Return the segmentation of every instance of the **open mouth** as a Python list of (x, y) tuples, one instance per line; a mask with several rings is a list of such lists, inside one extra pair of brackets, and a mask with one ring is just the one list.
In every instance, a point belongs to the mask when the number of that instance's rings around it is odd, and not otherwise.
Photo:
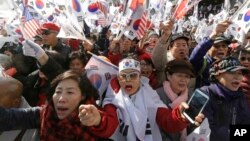
[(183, 52), (178, 53), (181, 55), (185, 55), (185, 53)]
[(148, 71), (141, 71), (141, 75), (144, 76), (148, 77), (150, 74)]
[(237, 87), (240, 85), (240, 82), (232, 82), (232, 86)]
[(65, 114), (66, 111), (68, 111), (68, 108), (62, 107), (57, 107), (57, 114), (60, 115)]
[(126, 85), (125, 87), (126, 91), (129, 91), (133, 88), (132, 85)]

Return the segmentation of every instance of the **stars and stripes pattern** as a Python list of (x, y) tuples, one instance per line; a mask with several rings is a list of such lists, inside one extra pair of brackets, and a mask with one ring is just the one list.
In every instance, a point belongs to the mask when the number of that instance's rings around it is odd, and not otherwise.
[(41, 33), (40, 26), (38, 22), (33, 18), (29, 11), (27, 6), (24, 7), (24, 8), (22, 21), (23, 25), (24, 38), (29, 39), (31, 39), (36, 35), (40, 33)]
[(106, 26), (107, 24), (107, 19), (104, 17), (100, 17), (97, 21), (97, 25)]
[(138, 30), (137, 30), (136, 34), (138, 39), (141, 39), (144, 35), (146, 30), (147, 22), (147, 11), (144, 11), (142, 16), (141, 19)]

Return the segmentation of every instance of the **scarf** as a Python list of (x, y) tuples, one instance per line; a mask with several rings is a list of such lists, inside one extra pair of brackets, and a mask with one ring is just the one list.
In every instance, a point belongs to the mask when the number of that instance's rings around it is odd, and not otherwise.
[(121, 140), (136, 141), (138, 140), (143, 141), (161, 141), (161, 137), (159, 128), (155, 120), (156, 120), (156, 114), (158, 107), (166, 107), (162, 102), (156, 92), (149, 86), (148, 82), (143, 84), (143, 81), (139, 90), (133, 97), (133, 102), (132, 100), (125, 92), (120, 89), (118, 93), (115, 96), (113, 101), (112, 102), (117, 108), (118, 115), (120, 122), (120, 131), (115, 133), (111, 138), (114, 140), (116, 140), (123, 141)]
[[(175, 94), (172, 89), (169, 82), (168, 81), (164, 81), (163, 83), (163, 87), (164, 91), (167, 96), (167, 97), (173, 102), (168, 105), (173, 109), (179, 106), (182, 102), (186, 102), (188, 99), (188, 88), (179, 95)], [(181, 136), (180, 140), (182, 141), (185, 141), (187, 136), (187, 131), (188, 130), (184, 129), (180, 132)]]
[(95, 141), (95, 139), (87, 130), (84, 126), (82, 126), (78, 117), (78, 109), (77, 109), (70, 114), (67, 118), (61, 120), (57, 118), (56, 112), (54, 108), (54, 106), (52, 102), (50, 102), (47, 106), (42, 108), (40, 115), (41, 119), (41, 126), (40, 137), (41, 141), (89, 141)]
[(186, 102), (188, 99), (188, 88), (179, 95), (175, 94), (172, 89), (169, 82), (168, 81), (164, 81), (163, 83), (163, 87), (164, 91), (167, 96), (167, 97), (173, 102), (168, 105), (173, 109), (180, 105), (182, 101), (183, 102)]

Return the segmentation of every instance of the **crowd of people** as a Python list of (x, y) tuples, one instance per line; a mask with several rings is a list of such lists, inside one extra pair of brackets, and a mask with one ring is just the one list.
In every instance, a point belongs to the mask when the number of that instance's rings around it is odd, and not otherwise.
[[(136, 39), (132, 40), (125, 36), (118, 38), (112, 34), (108, 26), (103, 28), (100, 33), (88, 33), (83, 41), (75, 39), (59, 39), (57, 36), (61, 28), (55, 23), (45, 23), (41, 26), (42, 34), (35, 36), (32, 40), (28, 39), (19, 44), (7, 43), (0, 50), (1, 69), (3, 74), (0, 78), (0, 123), (5, 126), (0, 126), (0, 140), (11, 141), (21, 140), (42, 141), (103, 141), (110, 140), (116, 141), (120, 140), (135, 141), (185, 141), (188, 135), (207, 118), (211, 132), (210, 141), (229, 141), (229, 135), (230, 125), (243, 124), (250, 124), (250, 46), (250, 34), (245, 35), (246, 44), (242, 44), (236, 48), (230, 48), (234, 41), (222, 35), (230, 25), (231, 21), (225, 20), (217, 24), (210, 35), (197, 44), (193, 38), (194, 30), (183, 33), (173, 33), (174, 25), (174, 19), (169, 19), (167, 23), (161, 25), (158, 33), (150, 28), (141, 40)], [(88, 51), (111, 63), (119, 68), (118, 73), (110, 82), (106, 90), (103, 94), (98, 93), (97, 89), (90, 82), (85, 67), (91, 57)], [(183, 114), (183, 110), (190, 108), (187, 103), (195, 89), (200, 89), (210, 98), (202, 112), (196, 116), (194, 125), (190, 123)], [(101, 103), (97, 103), (101, 96), (102, 95)]]

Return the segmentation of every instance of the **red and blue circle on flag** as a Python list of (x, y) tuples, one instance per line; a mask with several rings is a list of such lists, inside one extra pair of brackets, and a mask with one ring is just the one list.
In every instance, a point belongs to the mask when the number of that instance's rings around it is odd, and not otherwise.
[(97, 4), (95, 3), (93, 3), (88, 6), (88, 11), (91, 12), (95, 12), (99, 9)]
[(142, 20), (138, 19), (136, 20), (135, 20), (133, 24), (133, 28), (134, 30), (138, 30), (140, 23), (140, 21)]
[(97, 89), (99, 89), (101, 87), (102, 83), (102, 78), (99, 74), (95, 73), (94, 73), (90, 75), (89, 78), (89, 79), (94, 87)]
[(250, 9), (245, 13), (244, 17), (244, 21), (247, 22), (250, 20)]
[(36, 0), (35, 3), (36, 7), (39, 9), (43, 9), (44, 7), (44, 2), (41, 0)]

